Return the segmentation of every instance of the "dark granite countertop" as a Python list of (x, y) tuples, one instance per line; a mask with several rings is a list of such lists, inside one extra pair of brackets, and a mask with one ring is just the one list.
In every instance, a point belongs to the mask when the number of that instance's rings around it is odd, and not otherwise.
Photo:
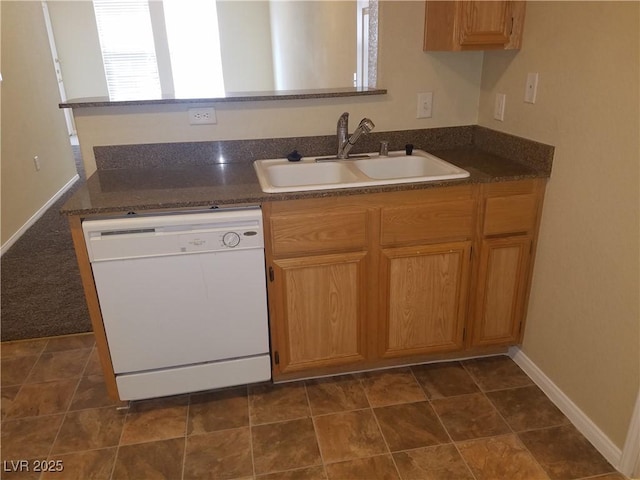
[(469, 171), (471, 175), (467, 179), (445, 181), (401, 184), (382, 186), (270, 194), (261, 190), (251, 162), (241, 162), (155, 168), (120, 168), (97, 170), (63, 207), (62, 212), (67, 215), (82, 215), (118, 213), (146, 210), (191, 208), (230, 205), (256, 205), (266, 201), (272, 201), (406, 190), (413, 190), (472, 183), (483, 183), (549, 177), (551, 167), (538, 165), (533, 162), (525, 163), (486, 151), (475, 144), (456, 148), (430, 150), (431, 153)]
[(113, 99), (107, 96), (71, 99), (59, 104), (59, 108), (76, 108), (99, 107), (159, 105), (174, 104), (208, 104), (238, 102), (259, 101), (288, 100), (325, 98), (334, 98), (375, 95), (383, 95), (387, 93), (387, 89), (362, 87), (348, 87), (348, 88), (291, 90), (248, 92), (226, 92), (223, 96), (217, 97), (193, 98), (179, 98), (165, 95), (153, 98), (134, 100), (123, 100)]

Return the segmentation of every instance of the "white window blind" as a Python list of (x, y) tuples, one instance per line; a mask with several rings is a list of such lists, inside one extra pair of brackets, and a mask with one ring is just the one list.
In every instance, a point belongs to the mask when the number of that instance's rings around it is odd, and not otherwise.
[(136, 100), (161, 97), (161, 90), (148, 2), (144, 0), (93, 0), (109, 95), (111, 100)]

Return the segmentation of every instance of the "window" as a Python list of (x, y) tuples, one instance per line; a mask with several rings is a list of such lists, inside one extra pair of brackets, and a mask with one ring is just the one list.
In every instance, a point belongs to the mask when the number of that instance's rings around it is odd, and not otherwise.
[[(159, 6), (165, 13), (158, 16), (156, 7), (151, 13), (148, 0), (94, 0), (93, 2), (110, 100), (135, 100), (161, 98), (162, 94), (183, 98), (224, 96), (224, 89), (216, 4), (216, 0), (189, 0), (187, 9), (184, 0), (164, 0)], [(163, 64), (163, 71), (159, 72), (158, 57), (171, 59)]]
[(136, 100), (154, 98), (160, 98), (161, 92), (152, 27), (150, 18), (148, 0), (93, 0), (109, 95), (111, 100)]

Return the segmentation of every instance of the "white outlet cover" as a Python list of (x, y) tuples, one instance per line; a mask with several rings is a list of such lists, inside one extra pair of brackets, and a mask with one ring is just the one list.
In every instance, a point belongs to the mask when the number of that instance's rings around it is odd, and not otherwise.
[(205, 107), (201, 108), (192, 108), (188, 109), (189, 124), (193, 125), (200, 124), (216, 124), (217, 120), (215, 111), (215, 107)]

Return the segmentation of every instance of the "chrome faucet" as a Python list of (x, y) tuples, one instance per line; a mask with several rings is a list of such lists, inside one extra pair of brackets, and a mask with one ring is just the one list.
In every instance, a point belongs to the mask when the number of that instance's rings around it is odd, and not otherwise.
[(349, 113), (345, 111), (339, 118), (337, 124), (337, 153), (336, 157), (339, 159), (344, 159), (349, 158), (349, 152), (361, 135), (371, 132), (375, 126), (371, 120), (367, 118), (363, 118), (351, 137), (348, 136), (348, 121)]

